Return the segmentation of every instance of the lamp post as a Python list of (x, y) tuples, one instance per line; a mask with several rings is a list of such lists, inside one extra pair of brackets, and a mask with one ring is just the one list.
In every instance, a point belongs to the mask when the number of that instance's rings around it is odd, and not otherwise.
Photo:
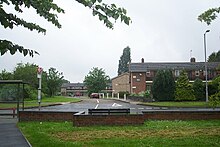
[(206, 32), (204, 34), (204, 45), (205, 59), (205, 74), (206, 86), (205, 84), (206, 88), (206, 102), (208, 102), (208, 89), (207, 76), (208, 75), (207, 68), (207, 63), (206, 50), (206, 33), (210, 32), (210, 30), (206, 30)]

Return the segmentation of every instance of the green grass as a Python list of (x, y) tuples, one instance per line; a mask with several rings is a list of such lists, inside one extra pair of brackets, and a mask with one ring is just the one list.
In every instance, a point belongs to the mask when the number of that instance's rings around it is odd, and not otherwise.
[[(55, 104), (61, 103), (72, 102), (78, 102), (81, 100), (78, 98), (69, 98), (61, 96), (54, 96), (56, 97), (43, 98), (41, 102), (41, 106), (45, 106)], [(27, 107), (33, 107), (38, 106), (38, 100), (25, 100), (24, 102), (24, 106)], [(17, 104), (15, 103), (0, 103), (0, 108), (13, 108), (17, 107)], [(20, 107), (22, 107), (22, 104), (20, 104)]]
[[(208, 103), (204, 102), (149, 102), (145, 103), (141, 103), (145, 105), (156, 106), (171, 107), (211, 107)], [(219, 104), (218, 107), (220, 106)]]
[(137, 146), (165, 147), (176, 146), (199, 146), (203, 147), (210, 146), (214, 147), (216, 146), (220, 146), (220, 123), (219, 119), (214, 121), (146, 121), (144, 125), (140, 126), (124, 126), (120, 127), (115, 126), (107, 127), (102, 126), (90, 127), (75, 127), (69, 122), (41, 122), (21, 122), (17, 124), (31, 144), (35, 147), (52, 146), (56, 147), (61, 146), (101, 146), (99, 147), (107, 146), (111, 147), (132, 146), (130, 147)]

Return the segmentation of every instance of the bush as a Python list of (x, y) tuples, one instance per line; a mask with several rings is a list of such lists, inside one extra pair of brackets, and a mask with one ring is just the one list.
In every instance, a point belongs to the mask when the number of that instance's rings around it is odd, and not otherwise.
[(170, 101), (174, 100), (175, 83), (172, 73), (170, 70), (159, 70), (156, 75), (153, 81), (152, 90), (153, 98), (158, 101)]
[(183, 70), (180, 74), (180, 76), (178, 78), (176, 83), (175, 98), (176, 101), (191, 101), (195, 100), (195, 97), (194, 92), (192, 86), (189, 82), (189, 80), (186, 72), (184, 71)]
[(205, 101), (205, 86), (201, 79), (196, 79), (193, 84), (194, 95), (195, 95), (196, 100), (203, 101)]
[(213, 109), (215, 109), (218, 104), (219, 106), (220, 102), (220, 92), (219, 92), (215, 94), (210, 96), (209, 99), (209, 105), (212, 106)]

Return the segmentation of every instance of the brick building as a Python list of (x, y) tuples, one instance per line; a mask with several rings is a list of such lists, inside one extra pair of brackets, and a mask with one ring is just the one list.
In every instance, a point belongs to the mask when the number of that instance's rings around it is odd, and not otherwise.
[[(144, 62), (143, 58), (140, 63), (130, 63), (129, 66), (129, 73), (127, 73), (126, 72), (126, 76), (129, 76), (129, 78), (123, 78), (127, 80), (128, 81), (119, 82), (121, 78), (125, 75), (121, 75), (113, 79), (113, 81), (118, 78), (117, 83), (112, 83), (113, 87), (113, 91), (127, 91), (126, 88), (121, 86), (121, 90), (116, 88), (115, 84), (122, 85), (125, 83), (129, 83), (129, 88), (130, 88), (129, 92), (132, 93), (137, 93), (148, 90), (151, 90), (151, 85), (152, 87), (153, 80), (158, 70), (167, 70), (165, 69), (171, 70), (175, 79), (176, 80), (179, 76), (181, 71), (183, 70), (187, 72), (189, 80), (193, 81), (198, 78), (204, 81), (205, 81), (205, 74), (206, 76), (205, 69), (205, 63), (203, 62), (196, 62), (195, 58), (191, 58), (189, 62)], [(220, 62), (207, 62), (207, 70), (208, 76), (207, 74), (208, 81), (210, 81), (215, 77), (220, 74)]]
[(112, 79), (112, 85), (113, 93), (118, 93), (124, 91), (122, 92), (126, 92), (126, 91), (130, 93), (130, 85), (129, 80), (130, 76), (129, 78), (129, 73), (124, 73)]
[[(88, 94), (88, 90), (84, 83), (64, 83), (61, 87), (61, 94), (64, 96), (87, 96)], [(106, 89), (103, 89), (102, 92), (105, 93), (111, 93), (112, 91), (112, 84), (110, 83), (108, 83)]]

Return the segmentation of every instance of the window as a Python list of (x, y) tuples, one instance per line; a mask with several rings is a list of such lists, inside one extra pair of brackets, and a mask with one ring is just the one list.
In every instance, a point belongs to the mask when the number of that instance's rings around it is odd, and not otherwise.
[(195, 76), (199, 76), (200, 72), (199, 71), (195, 71)]
[(136, 76), (133, 76), (133, 78), (136, 78)]
[(179, 70), (175, 70), (175, 76), (178, 77), (179, 77), (180, 73), (180, 71)]
[(140, 82), (140, 79), (138, 78), (135, 80), (138, 82)]
[(148, 71), (145, 73), (149, 76), (150, 75), (150, 71)]

